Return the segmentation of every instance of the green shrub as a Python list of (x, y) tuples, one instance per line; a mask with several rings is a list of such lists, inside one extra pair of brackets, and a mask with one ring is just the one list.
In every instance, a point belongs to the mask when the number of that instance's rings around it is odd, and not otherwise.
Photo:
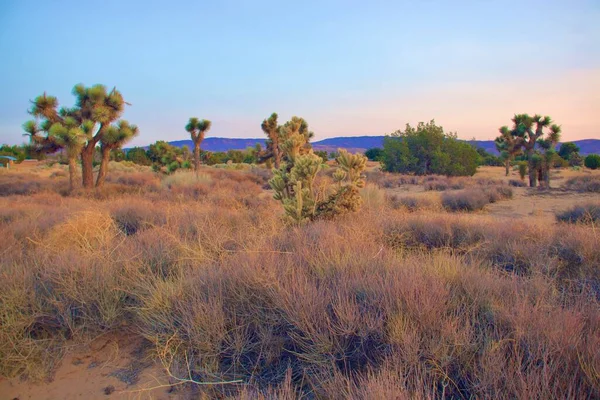
[(599, 168), (600, 166), (600, 155), (595, 154), (591, 154), (585, 157), (584, 163), (585, 167), (594, 170)]
[(471, 176), (475, 174), (480, 161), (480, 156), (474, 147), (467, 143), (458, 140), (455, 133), (446, 134), (441, 126), (436, 126), (433, 120), (426, 124), (421, 121), (415, 129), (408, 124), (403, 132), (399, 130), (384, 138), (384, 147), (381, 159), (384, 170), (389, 172), (412, 173), (419, 175), (437, 174), (451, 176)]

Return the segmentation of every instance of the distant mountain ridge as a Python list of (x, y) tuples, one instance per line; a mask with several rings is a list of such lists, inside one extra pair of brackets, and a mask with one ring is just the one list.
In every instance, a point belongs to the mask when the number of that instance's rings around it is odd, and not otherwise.
[[(313, 148), (318, 151), (335, 151), (339, 148), (343, 148), (353, 152), (363, 152), (370, 148), (383, 147), (383, 141), (385, 136), (356, 136), (352, 137), (339, 137), (329, 138), (318, 141), (312, 142)], [(202, 149), (209, 151), (243, 150), (249, 147), (254, 147), (257, 143), (265, 148), (265, 138), (228, 138), (208, 137), (202, 143)], [(580, 154), (584, 155), (591, 154), (600, 154), (600, 139), (586, 139), (582, 140), (573, 141), (580, 149)], [(487, 151), (492, 154), (499, 155), (493, 140), (469, 140), (468, 142)], [(178, 140), (169, 142), (172, 145), (179, 147), (187, 146), (191, 149), (193, 145), (191, 140)]]

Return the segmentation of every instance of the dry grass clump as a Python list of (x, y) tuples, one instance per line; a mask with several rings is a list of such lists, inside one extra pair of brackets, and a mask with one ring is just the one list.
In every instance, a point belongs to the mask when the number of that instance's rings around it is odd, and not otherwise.
[(67, 184), (66, 180), (59, 182), (59, 183), (38, 177), (37, 175), (31, 174), (15, 173), (11, 172), (9, 173), (0, 174), (0, 197), (16, 195), (24, 195), (22, 196), (30, 195), (52, 189), (56, 185), (62, 184), (65, 188)]
[(600, 221), (600, 204), (588, 203), (590, 204), (577, 205), (567, 210), (556, 213), (556, 217), (559, 222), (573, 223), (594, 224)]
[(411, 212), (422, 210), (438, 209), (435, 203), (430, 199), (426, 197), (420, 196), (404, 196), (393, 194), (385, 196), (389, 206), (393, 209), (404, 209)]
[(568, 190), (572, 190), (580, 192), (591, 192), (600, 193), (600, 175), (589, 175), (585, 176), (580, 176), (574, 177), (566, 181), (563, 187)]
[(516, 187), (527, 187), (527, 185), (525, 181), (512, 179), (508, 181), (509, 186)]
[(447, 210), (454, 211), (475, 211), (483, 209), (487, 204), (496, 202), (500, 200), (512, 198), (513, 193), (511, 188), (503, 185), (495, 185), (476, 189), (474, 188), (461, 191), (445, 193), (442, 194), (442, 204)]
[[(418, 185), (422, 183), (422, 177), (411, 175), (406, 175), (384, 172), (377, 169), (365, 171), (366, 180), (371, 183), (383, 188), (396, 188), (405, 185)], [(333, 168), (330, 172), (330, 174), (334, 173)]]
[(101, 332), (125, 332), (143, 337), (154, 345), (155, 354), (174, 379), (202, 382), (231, 381), (240, 383), (195, 386), (196, 395), (211, 398), (502, 398), (595, 398), (600, 396), (600, 302), (600, 237), (587, 226), (501, 221), (481, 215), (405, 212), (406, 206), (390, 207), (381, 189), (368, 186), (363, 192), (366, 206), (360, 213), (299, 226), (283, 226), (276, 204), (261, 189), (261, 179), (250, 172), (219, 170), (204, 184), (207, 192), (197, 198), (180, 191), (187, 185), (178, 182), (154, 192), (131, 194), (116, 192), (109, 198), (64, 197), (50, 193), (0, 198), (0, 216), (5, 241), (0, 245), (0, 375), (9, 376), (26, 375), (35, 380), (48, 372), (67, 340), (78, 341)]

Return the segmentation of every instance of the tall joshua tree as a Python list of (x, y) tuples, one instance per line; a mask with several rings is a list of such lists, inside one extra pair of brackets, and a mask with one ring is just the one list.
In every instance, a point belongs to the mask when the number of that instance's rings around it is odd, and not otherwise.
[(515, 131), (511, 130), (506, 126), (504, 126), (499, 129), (500, 135), (495, 140), (496, 147), (505, 163), (505, 172), (507, 177), (509, 174), (510, 165), (515, 156), (522, 152), (523, 138), (519, 136), (517, 136)]
[(537, 183), (537, 174), (539, 167), (539, 156), (536, 152), (536, 144), (538, 140), (543, 138), (545, 128), (549, 127), (552, 123), (551, 118), (547, 116), (543, 117), (537, 114), (532, 117), (527, 114), (517, 114), (512, 118), (513, 126), (511, 133), (522, 140), (522, 145), (527, 156), (528, 163), (529, 181), (530, 187), (536, 187)]
[[(39, 127), (39, 130), (33, 133), (26, 131), (31, 137), (31, 141), (39, 151), (55, 151), (62, 146), (57, 142), (50, 129), (56, 123), (64, 125), (67, 118), (71, 118), (83, 130), (84, 125), (89, 128), (81, 151), (82, 173), (83, 187), (92, 188), (94, 184), (93, 179), (93, 159), (95, 148), (114, 122), (118, 120), (124, 109), (125, 102), (120, 92), (114, 88), (109, 92), (104, 85), (95, 85), (87, 88), (83, 84), (79, 84), (74, 87), (72, 92), (76, 99), (75, 106), (71, 108), (64, 108), (58, 109), (58, 101), (55, 97), (44, 94), (35, 98), (32, 102), (32, 106), (29, 113), (35, 117), (43, 120)], [(28, 121), (25, 128), (35, 128)]]
[(194, 145), (194, 162), (196, 173), (198, 174), (200, 163), (200, 146), (202, 141), (204, 140), (205, 134), (210, 129), (212, 124), (211, 121), (204, 119), (200, 120), (195, 117), (191, 117), (189, 121), (185, 128), (187, 132), (189, 132)]
[(267, 136), (266, 146), (266, 150), (259, 159), (261, 162), (270, 159), (272, 159), (276, 169), (279, 169), (281, 164), (282, 152), (281, 148), (280, 127), (278, 123), (278, 113), (272, 113), (270, 117), (262, 121), (261, 128)]
[(130, 124), (125, 120), (121, 120), (115, 125), (111, 125), (106, 131), (100, 140), (102, 159), (96, 183), (96, 187), (102, 186), (105, 180), (108, 168), (108, 164), (110, 160), (110, 152), (116, 149), (120, 149), (124, 144), (128, 142), (139, 133), (138, 126)]

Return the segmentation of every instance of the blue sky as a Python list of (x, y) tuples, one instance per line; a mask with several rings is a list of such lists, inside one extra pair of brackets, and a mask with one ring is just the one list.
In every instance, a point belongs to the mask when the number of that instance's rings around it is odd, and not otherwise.
[(544, 1), (309, 1), (66, 1), (1, 0), (0, 5), (0, 142), (15, 144), (23, 141), (21, 125), (27, 118), (28, 100), (45, 91), (58, 97), (62, 105), (72, 105), (71, 89), (76, 83), (116, 85), (130, 104), (123, 117), (140, 126), (140, 135), (132, 144), (147, 144), (160, 139), (186, 139), (184, 127), (190, 115), (213, 120), (213, 127), (208, 136), (241, 137), (261, 137), (260, 121), (276, 110), (284, 120), (295, 114), (306, 118), (318, 139), (334, 136), (381, 135), (418, 121), (433, 119), (462, 138), (491, 139), (516, 111), (549, 114), (563, 127), (565, 140), (600, 137), (594, 118), (600, 109), (600, 1)]

